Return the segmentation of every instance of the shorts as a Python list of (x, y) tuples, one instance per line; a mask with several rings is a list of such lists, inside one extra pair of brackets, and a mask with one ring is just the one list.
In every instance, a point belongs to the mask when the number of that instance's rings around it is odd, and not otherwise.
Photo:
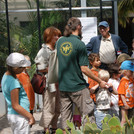
[(72, 121), (73, 121), (73, 102), (76, 105), (80, 113), (80, 115), (84, 116), (88, 115), (90, 120), (92, 123), (95, 122), (94, 115), (93, 116), (94, 110), (94, 105), (93, 101), (90, 97), (90, 93), (88, 89), (89, 88), (83, 88), (85, 89), (75, 92), (65, 92), (61, 91), (60, 93), (61, 99), (61, 119), (62, 129), (68, 128), (67, 124), (66, 123), (67, 120)]
[(12, 130), (13, 134), (30, 134), (30, 126), (28, 120), (24, 117), (20, 115), (10, 114), (8, 114), (7, 117)]

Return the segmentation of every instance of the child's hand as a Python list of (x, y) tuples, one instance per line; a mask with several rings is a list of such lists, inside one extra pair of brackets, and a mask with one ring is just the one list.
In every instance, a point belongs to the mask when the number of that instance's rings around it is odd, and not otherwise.
[(29, 119), (29, 125), (31, 125), (35, 124), (35, 120), (33, 116)]
[(113, 87), (112, 83), (107, 83), (107, 88)]
[(105, 81), (101, 81), (101, 83), (99, 83), (100, 87), (103, 88), (107, 88), (108, 86), (108, 85)]

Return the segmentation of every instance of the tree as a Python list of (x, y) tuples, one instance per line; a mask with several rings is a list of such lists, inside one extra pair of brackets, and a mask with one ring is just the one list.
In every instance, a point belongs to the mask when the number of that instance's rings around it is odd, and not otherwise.
[(120, 0), (118, 4), (118, 9), (119, 23), (125, 28), (127, 23), (133, 22), (134, 24), (134, 18), (130, 18), (130, 14), (134, 14), (134, 0)]

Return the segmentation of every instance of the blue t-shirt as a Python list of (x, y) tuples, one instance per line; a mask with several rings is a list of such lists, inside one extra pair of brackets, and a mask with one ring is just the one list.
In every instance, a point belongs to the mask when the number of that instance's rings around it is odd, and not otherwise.
[(26, 93), (24, 89), (20, 83), (19, 83), (18, 79), (16, 79), (10, 75), (8, 75), (4, 74), (2, 80), (2, 91), (6, 100), (8, 108), (8, 114), (20, 114), (16, 112), (12, 107), (11, 100), (11, 96), (10, 92), (15, 89), (18, 88), (19, 88), (19, 103), (23, 108), (29, 112), (29, 108), (30, 104)]

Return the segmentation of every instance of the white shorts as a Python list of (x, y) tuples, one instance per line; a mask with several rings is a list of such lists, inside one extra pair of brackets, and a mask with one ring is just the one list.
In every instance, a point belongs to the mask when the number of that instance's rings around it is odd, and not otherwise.
[(29, 134), (30, 132), (30, 126), (27, 119), (24, 117), (20, 115), (10, 114), (8, 114), (7, 117), (10, 125), (13, 132), (13, 134)]

